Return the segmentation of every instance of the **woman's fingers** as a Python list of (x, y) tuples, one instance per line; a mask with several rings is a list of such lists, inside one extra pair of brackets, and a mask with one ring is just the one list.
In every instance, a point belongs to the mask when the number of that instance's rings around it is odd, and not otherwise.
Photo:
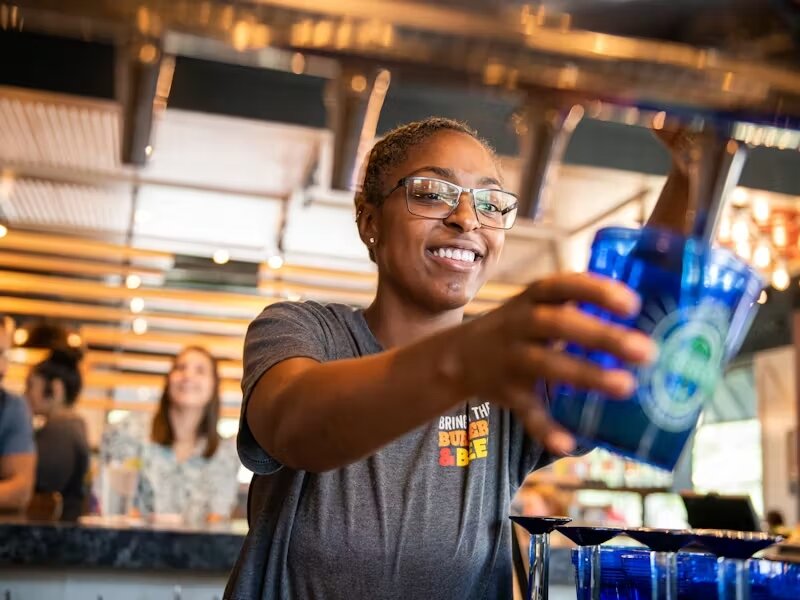
[(657, 346), (650, 337), (636, 330), (607, 322), (588, 314), (572, 305), (541, 305), (532, 308), (529, 323), (531, 338), (562, 341), (577, 344), (585, 349), (604, 351), (615, 355), (625, 362), (644, 363), (652, 361), (657, 353)]
[(573, 451), (576, 446), (575, 440), (571, 434), (553, 420), (539, 397), (531, 390), (524, 388), (513, 388), (507, 391), (506, 404), (512, 406), (515, 414), (528, 433), (540, 442), (550, 452), (555, 455), (566, 455)]
[(632, 316), (640, 310), (640, 298), (632, 289), (622, 283), (603, 276), (589, 273), (581, 273), (551, 277), (532, 284), (523, 294), (533, 304), (545, 303), (556, 304), (573, 301), (589, 303), (610, 311), (621, 316)]
[(521, 345), (513, 351), (514, 358), (513, 373), (522, 380), (533, 381), (540, 379), (568, 384), (582, 390), (595, 390), (620, 399), (629, 397), (635, 389), (635, 380), (631, 373), (622, 369), (605, 369), (592, 362), (571, 356), (565, 353), (550, 350), (542, 346), (530, 345)]

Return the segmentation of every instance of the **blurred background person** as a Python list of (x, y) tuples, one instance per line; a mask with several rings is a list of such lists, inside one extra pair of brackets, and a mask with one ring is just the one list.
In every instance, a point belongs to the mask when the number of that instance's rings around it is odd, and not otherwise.
[(10, 318), (0, 314), (0, 512), (19, 512), (26, 508), (33, 492), (36, 459), (35, 448), (30, 412), (24, 400), (4, 390), (1, 386), (8, 367), (14, 324)]
[(135, 465), (140, 472), (133, 505), (138, 512), (155, 520), (198, 524), (218, 521), (229, 518), (237, 500), (239, 460), (234, 439), (224, 440), (218, 435), (217, 426), (220, 409), (219, 374), (216, 360), (205, 348), (187, 347), (177, 355), (171, 369), (155, 416), (151, 419), (142, 415), (130, 415), (104, 431), (101, 449), (101, 459), (104, 465), (117, 464)]
[(26, 382), (26, 397), (33, 413), (36, 445), (38, 455), (35, 490), (37, 494), (61, 494), (62, 502), (61, 520), (75, 521), (81, 515), (86, 493), (86, 478), (90, 454), (85, 421), (73, 408), (82, 388), (82, 379), (79, 369), (80, 351), (71, 349), (52, 350), (49, 357), (32, 368)]
[(535, 482), (524, 484), (517, 494), (512, 506), (513, 513), (525, 516), (569, 516), (571, 500), (571, 494), (558, 488), (551, 484)]

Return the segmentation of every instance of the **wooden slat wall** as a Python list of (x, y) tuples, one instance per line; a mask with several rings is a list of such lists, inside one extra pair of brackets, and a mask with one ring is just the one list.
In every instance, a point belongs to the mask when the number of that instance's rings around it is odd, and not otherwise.
[[(278, 271), (261, 266), (259, 288), (252, 293), (163, 287), (165, 270), (173, 265), (173, 257), (167, 253), (120, 246), (102, 241), (10, 230), (0, 241), (0, 313), (12, 314), (24, 321), (44, 317), (60, 320), (79, 334), (86, 353), (82, 365), (86, 390), (80, 402), (81, 411), (102, 411), (101, 420), (109, 410), (152, 410), (175, 354), (188, 344), (205, 347), (220, 360), (223, 395), (227, 402), (223, 415), (231, 418), (238, 417), (243, 339), (249, 322), (268, 305), (294, 295), (326, 301), (335, 301), (365, 306), (371, 300), (376, 280), (374, 273), (285, 265)], [(5, 384), (13, 391), (22, 392), (29, 368), (47, 356), (45, 351), (15, 348)], [(519, 291), (519, 286), (488, 284), (467, 310), (472, 315), (486, 310)], [(146, 401), (120, 400), (115, 390), (141, 390)], [(128, 289), (123, 282), (128, 273), (139, 275), (143, 284), (136, 289)], [(145, 319), (148, 331), (137, 335), (131, 328), (135, 319)], [(133, 298), (143, 299), (144, 309), (134, 315), (129, 306)]]

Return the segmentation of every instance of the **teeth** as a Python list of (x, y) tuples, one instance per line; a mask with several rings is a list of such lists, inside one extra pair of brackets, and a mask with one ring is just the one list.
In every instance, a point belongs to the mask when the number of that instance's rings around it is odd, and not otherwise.
[(432, 251), (433, 254), (440, 257), (469, 263), (474, 262), (476, 257), (475, 252), (469, 250), (457, 248), (439, 248)]

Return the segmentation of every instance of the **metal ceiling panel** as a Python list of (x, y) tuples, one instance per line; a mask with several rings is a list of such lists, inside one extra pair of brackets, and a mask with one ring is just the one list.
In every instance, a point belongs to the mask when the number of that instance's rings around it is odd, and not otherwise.
[(131, 186), (126, 183), (106, 186), (92, 186), (22, 177), (18, 179), (6, 176), (0, 182), (0, 211), (11, 226), (37, 227), (82, 232), (91, 232), (107, 234), (122, 234), (126, 231), (131, 218), (132, 205)]
[(44, 167), (58, 167), (87, 171), (111, 171), (119, 168), (119, 111), (113, 103), (39, 92), (29, 92), (14, 88), (0, 87), (0, 161), (12, 163), (35, 164)]

